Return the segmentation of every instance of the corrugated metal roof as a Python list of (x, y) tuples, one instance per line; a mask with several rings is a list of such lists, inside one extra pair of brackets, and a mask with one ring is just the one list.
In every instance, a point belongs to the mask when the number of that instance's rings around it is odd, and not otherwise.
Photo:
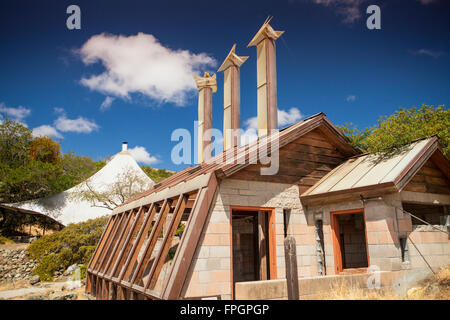
[(388, 184), (397, 185), (398, 182), (424, 153), (432, 147), (437, 148), (438, 140), (435, 136), (431, 138), (417, 141), (404, 148), (401, 152), (395, 154), (389, 157), (383, 157), (379, 155), (371, 154), (366, 154), (356, 157), (351, 158), (333, 170), (325, 176), (313, 186), (300, 196), (303, 197), (317, 196), (335, 192), (350, 191), (361, 188), (384, 186)]

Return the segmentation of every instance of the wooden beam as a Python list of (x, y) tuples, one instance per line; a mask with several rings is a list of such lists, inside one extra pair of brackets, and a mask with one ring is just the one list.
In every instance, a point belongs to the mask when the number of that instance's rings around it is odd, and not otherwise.
[(118, 268), (118, 266), (124, 261), (122, 261), (125, 256), (125, 253), (128, 249), (130, 247), (133, 234), (137, 233), (137, 227), (139, 224), (143, 219), (145, 215), (145, 211), (143, 205), (139, 210), (134, 221), (132, 226), (128, 233), (126, 240), (125, 240), (121, 250), (120, 251), (118, 257), (112, 270), (111, 275), (114, 277)]
[(172, 217), (170, 224), (166, 233), (164, 236), (163, 241), (150, 271), (147, 283), (145, 284), (144, 289), (146, 291), (149, 287), (153, 289), (158, 279), (160, 273), (163, 266), (171, 244), (174, 235), (177, 229), (185, 208), (188, 197), (188, 195), (181, 194), (178, 199), (177, 204)]
[[(105, 273), (107, 276), (109, 268), (112, 262), (117, 256), (117, 251), (120, 246), (121, 246), (123, 238), (126, 233), (131, 220), (134, 215), (134, 210), (130, 210), (130, 211), (121, 231), (117, 238), (118, 238), (114, 246), (112, 251), (105, 268)], [(139, 210), (139, 212), (142, 208), (142, 206)]]
[(147, 213), (143, 223), (140, 229), (138, 234), (135, 239), (134, 243), (129, 253), (125, 263), (122, 268), (117, 281), (121, 282), (125, 278), (128, 282), (132, 268), (129, 267), (131, 261), (135, 261), (136, 260), (142, 245), (145, 239), (145, 235), (147, 234), (150, 227), (153, 219), (156, 213), (156, 204), (152, 203)]
[[(142, 272), (143, 273), (147, 264), (148, 260), (150, 260), (151, 254), (156, 244), (159, 235), (161, 231), (166, 218), (169, 212), (172, 201), (171, 199), (166, 199), (162, 207), (161, 208), (160, 213), (156, 222), (152, 229), (149, 239), (143, 254), (139, 261), (131, 281), (132, 286), (134, 284), (138, 276)], [(144, 268), (141, 267), (144, 266)]]
[(216, 176), (212, 174), (208, 182), (207, 187), (202, 189), (198, 196), (198, 199), (195, 207), (192, 213), (192, 219), (184, 232), (182, 241), (181, 241), (173, 262), (171, 273), (166, 285), (164, 286), (161, 297), (164, 299), (178, 299), (180, 295), (195, 252), (206, 220), (213, 200), (216, 192), (218, 183)]
[(123, 215), (117, 215), (115, 218), (113, 228), (107, 239), (104, 247), (100, 253), (100, 255), (98, 259), (94, 265), (93, 266), (92, 268), (98, 275), (99, 269), (103, 261), (107, 251), (110, 245), (112, 240), (114, 237), (123, 217)]
[(99, 254), (103, 249), (107, 236), (108, 237), (112, 227), (114, 221), (114, 217), (112, 216), (111, 216), (108, 222), (106, 227), (103, 232), (98, 245), (88, 265), (88, 270), (90, 270), (95, 263), (97, 259)]
[(113, 236), (111, 240), (110, 245), (106, 248), (106, 253), (103, 260), (99, 265), (97, 269), (99, 273), (103, 273), (106, 271), (105, 267), (106, 265), (110, 260), (113, 252), (124, 227), (124, 225), (128, 220), (127, 218), (128, 216), (126, 211), (122, 213), (120, 223)]
[(259, 280), (267, 280), (267, 255), (266, 240), (267, 242), (266, 233), (267, 226), (266, 223), (266, 211), (258, 211), (258, 237), (259, 259), (259, 272), (260, 276)]

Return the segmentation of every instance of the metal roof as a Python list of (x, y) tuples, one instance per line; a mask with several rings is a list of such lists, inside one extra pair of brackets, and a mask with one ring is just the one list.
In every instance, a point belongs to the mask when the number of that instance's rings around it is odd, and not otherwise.
[(439, 148), (439, 142), (437, 137), (417, 141), (407, 146), (400, 151), (392, 155), (383, 157), (379, 154), (366, 154), (350, 158), (345, 162), (334, 169), (301, 195), (302, 199), (317, 197), (334, 194), (393, 186), (400, 191), (429, 157)]

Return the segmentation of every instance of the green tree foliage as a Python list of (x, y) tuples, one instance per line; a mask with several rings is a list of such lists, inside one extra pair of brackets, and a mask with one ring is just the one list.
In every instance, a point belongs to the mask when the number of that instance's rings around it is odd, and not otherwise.
[(396, 151), (415, 140), (423, 138), (428, 138), (434, 135), (438, 136), (442, 144), (444, 154), (450, 157), (450, 110), (446, 109), (442, 106), (437, 107), (433, 106), (424, 105), (419, 108), (413, 107), (409, 109), (400, 109), (388, 117), (384, 116), (380, 117), (377, 124), (372, 127), (360, 130), (352, 124), (346, 124), (340, 128), (351, 140), (352, 145), (360, 149), (365, 152), (388, 154)]
[(147, 166), (141, 166), (142, 170), (156, 183), (158, 183), (174, 174), (175, 172), (164, 169), (157, 169)]
[(0, 125), (0, 202), (7, 203), (23, 201), (52, 195), (68, 189), (83, 181), (105, 165), (104, 161), (95, 162), (89, 157), (77, 156), (70, 152), (61, 155), (60, 145), (49, 137), (43, 137), (33, 138), (32, 131), (17, 122), (7, 119)]
[(29, 160), (29, 148), (33, 139), (31, 130), (30, 130), (21, 124), (7, 118), (0, 126), (0, 163), (4, 166), (15, 168), (27, 164)]
[(28, 252), (32, 258), (38, 261), (38, 265), (34, 271), (34, 273), (39, 275), (43, 281), (51, 281), (56, 271), (63, 271), (73, 264), (83, 264), (85, 268), (89, 262), (106, 225), (109, 219), (109, 216), (102, 217), (75, 224), (70, 224), (62, 230), (42, 237), (36, 241), (32, 242), (28, 248)]

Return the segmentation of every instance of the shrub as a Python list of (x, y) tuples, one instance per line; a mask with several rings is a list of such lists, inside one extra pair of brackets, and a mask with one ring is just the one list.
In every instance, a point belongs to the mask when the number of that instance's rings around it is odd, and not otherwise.
[(0, 244), (14, 243), (13, 241), (1, 235), (0, 236)]
[(80, 267), (80, 277), (81, 279), (85, 279), (86, 277), (86, 272), (88, 264), (89, 263), (86, 263), (81, 266)]
[(88, 264), (109, 218), (108, 216), (102, 217), (75, 224), (70, 224), (62, 230), (43, 237), (31, 243), (28, 248), (28, 252), (32, 258), (38, 261), (38, 265), (34, 271), (34, 273), (39, 275), (43, 281), (51, 281), (54, 273), (57, 271), (63, 271), (73, 264)]

